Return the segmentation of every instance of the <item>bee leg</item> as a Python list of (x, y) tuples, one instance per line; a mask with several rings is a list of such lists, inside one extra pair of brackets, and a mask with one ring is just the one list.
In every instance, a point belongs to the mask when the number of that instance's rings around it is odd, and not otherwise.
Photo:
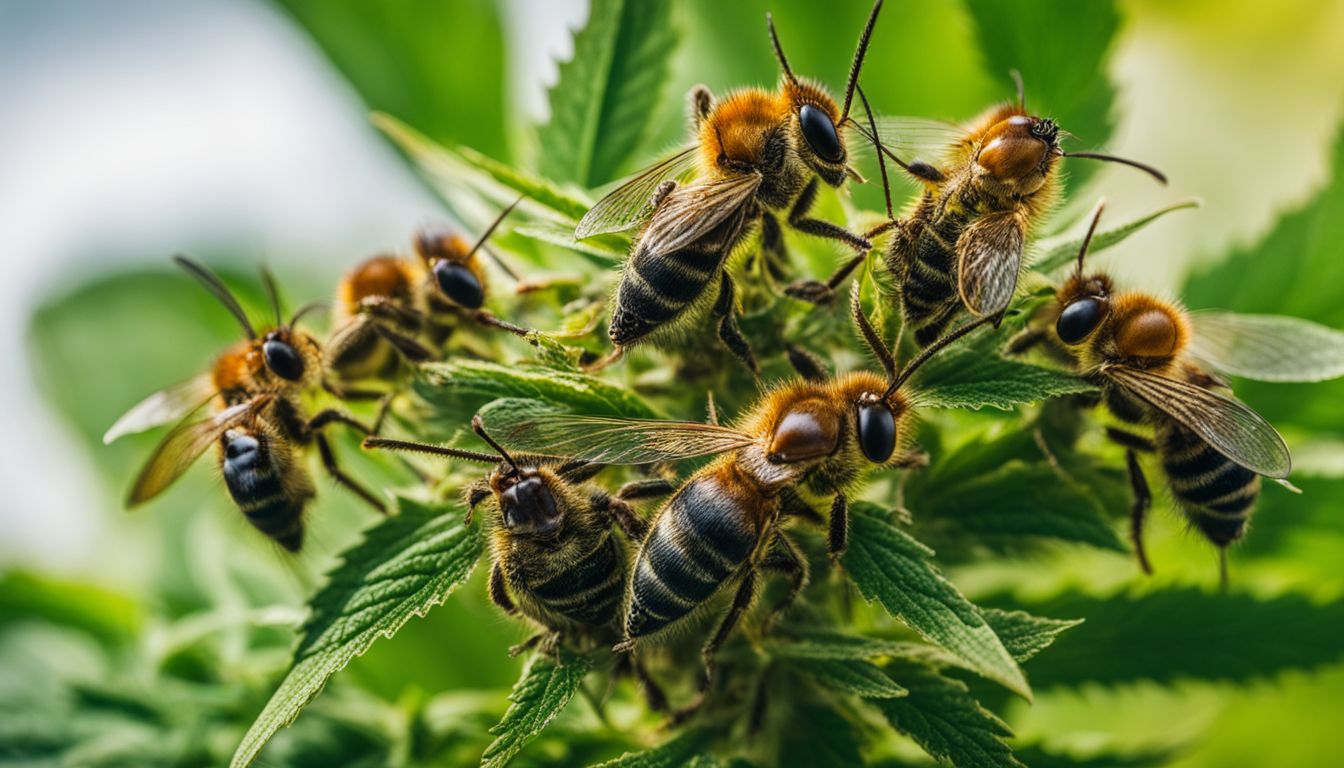
[(671, 481), (664, 479), (650, 479), (629, 482), (619, 488), (615, 494), (618, 499), (627, 501), (665, 496), (673, 492), (676, 487)]
[(437, 359), (436, 353), (412, 338), (389, 328), (380, 323), (374, 323), (373, 327), (377, 334), (391, 344), (402, 357), (406, 358), (409, 362), (416, 363)]
[(1028, 326), (1013, 336), (1004, 347), (1005, 354), (1017, 356), (1023, 354), (1047, 339), (1047, 333), (1042, 329)]
[(379, 434), (389, 412), (396, 394), (392, 392), (388, 392), (380, 399), (373, 423), (372, 422), (370, 434), (375, 436)]
[(509, 657), (516, 657), (530, 650), (535, 647), (546, 637), (546, 633), (542, 632), (534, 635), (522, 642), (511, 646), (508, 650)]
[(606, 501), (606, 512), (613, 522), (620, 527), (630, 541), (637, 544), (643, 541), (648, 531), (648, 522), (635, 513), (631, 506), (623, 500), (615, 497), (608, 497)]
[(789, 578), (791, 582), (790, 591), (772, 608), (763, 625), (763, 633), (771, 633), (783, 614), (799, 596), (809, 580), (809, 572), (806, 562), (793, 543), (782, 534), (777, 533), (769, 551), (761, 564), (762, 569), (779, 573)]
[(347, 475), (340, 469), (330, 445), (325, 436), (319, 433), (314, 437), (325, 469), (335, 480), (369, 504), (382, 514), (388, 514), (385, 505), (378, 497)]
[(728, 349), (754, 374), (759, 374), (759, 368), (749, 344), (738, 327), (734, 310), (734, 285), (726, 270), (721, 277), (721, 285), (719, 297), (713, 309), (714, 316), (718, 317), (718, 335)]
[(701, 123), (709, 116), (713, 109), (714, 102), (712, 94), (708, 87), (702, 84), (698, 84), (691, 89), (688, 95), (691, 107), (694, 126), (698, 129)]
[(527, 337), (534, 331), (501, 319), (490, 312), (485, 310), (479, 310), (472, 315), (475, 321), (485, 326), (498, 328), (523, 338)]
[(804, 189), (790, 211), (788, 221), (792, 227), (803, 233), (841, 241), (857, 251), (857, 256), (844, 264), (824, 283), (814, 280), (799, 280), (787, 287), (785, 293), (796, 298), (816, 304), (829, 303), (834, 297), (835, 290), (864, 259), (873, 244), (865, 237), (852, 233), (840, 226), (807, 216), (815, 200), (819, 182), (814, 177)]
[(652, 711), (665, 712), (669, 710), (669, 704), (665, 693), (641, 662), (635, 657), (633, 653), (629, 653), (622, 658), (628, 658), (632, 674), (643, 691), (647, 705)]
[(930, 458), (927, 452), (920, 450), (911, 449), (903, 452), (901, 456), (896, 459), (893, 466), (900, 469), (925, 468), (929, 466)]
[(743, 579), (736, 592), (731, 606), (713, 636), (702, 649), (703, 674), (696, 697), (688, 704), (674, 712), (671, 718), (671, 724), (675, 726), (686, 721), (703, 706), (713, 681), (713, 675), (715, 667), (715, 656), (719, 648), (726, 640), (736, 626), (754, 598), (756, 581), (758, 577), (755, 568), (749, 567), (744, 574)]
[(810, 351), (796, 344), (790, 344), (787, 349), (787, 358), (794, 369), (807, 381), (820, 382), (828, 381), (830, 377), (822, 360)]
[(843, 493), (837, 493), (833, 500), (828, 525), (828, 556), (833, 563), (837, 563), (847, 550), (848, 542), (848, 516), (847, 499)]
[(328, 380), (323, 380), (322, 385), (323, 389), (338, 399), (350, 401), (362, 401), (379, 400), (389, 394), (386, 390), (371, 389), (348, 388), (339, 383)]
[(595, 360), (582, 365), (581, 370), (586, 373), (594, 373), (602, 370), (620, 360), (624, 355), (625, 348), (620, 346), (616, 346), (611, 353)]
[(469, 487), (466, 496), (468, 509), (463, 519), (464, 524), (470, 525), (473, 519), (476, 507), (485, 499), (492, 495), (493, 491), (489, 488), (488, 483), (481, 480)]
[(372, 428), (343, 411), (332, 408), (323, 410), (317, 413), (307, 422), (306, 427), (310, 432), (317, 432), (334, 423), (345, 424), (365, 435), (373, 434)]
[(1151, 504), (1151, 492), (1133, 448), (1128, 448), (1125, 453), (1132, 486), (1135, 498), (1131, 510), (1131, 540), (1140, 566), (1144, 573), (1151, 575), (1152, 571), (1143, 543), (1142, 535), (1146, 514)]
[(790, 277), (785, 266), (786, 259), (782, 231), (776, 218), (768, 212), (762, 211), (760, 216), (761, 224), (761, 253), (762, 261), (769, 279), (777, 283), (784, 283), (789, 281)]
[(550, 657), (558, 667), (561, 665), (560, 649), (562, 644), (563, 634), (558, 630), (552, 630), (543, 634), (538, 648), (538, 652)]
[(513, 615), (517, 613), (517, 609), (507, 592), (502, 571), (497, 562), (493, 565), (489, 579), (489, 595), (492, 602), (507, 614)]
[(786, 517), (797, 517), (818, 525), (825, 523), (820, 514), (805, 501), (793, 490), (785, 488), (780, 496), (781, 514)]

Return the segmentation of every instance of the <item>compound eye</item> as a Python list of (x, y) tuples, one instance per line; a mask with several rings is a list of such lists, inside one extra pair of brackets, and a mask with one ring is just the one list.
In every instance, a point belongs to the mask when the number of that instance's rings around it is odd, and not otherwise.
[(1092, 333), (1100, 324), (1106, 313), (1105, 303), (1097, 297), (1086, 297), (1070, 302), (1059, 315), (1056, 326), (1057, 333), (1061, 341), (1071, 345), (1080, 343)]
[(896, 440), (896, 430), (895, 417), (890, 408), (881, 403), (869, 403), (858, 406), (858, 433), (860, 446), (866, 458), (875, 463), (883, 463), (889, 459), (894, 452)]
[(479, 309), (484, 303), (484, 289), (479, 279), (463, 264), (441, 260), (434, 264), (433, 271), (437, 282), (442, 292), (453, 302), (467, 309)]
[(503, 492), (500, 499), (503, 516), (503, 524), (506, 529), (520, 534), (537, 533), (546, 533), (556, 530), (560, 524), (560, 517), (553, 496), (541, 477), (534, 476), (525, 478)]
[(276, 375), (289, 381), (297, 381), (301, 379), (305, 368), (303, 359), (296, 349), (291, 345), (278, 339), (268, 339), (263, 344), (262, 349), (266, 366)]
[(843, 149), (835, 126), (830, 116), (824, 111), (811, 105), (803, 105), (799, 111), (800, 126), (805, 139), (813, 152), (827, 162), (838, 163), (843, 160)]

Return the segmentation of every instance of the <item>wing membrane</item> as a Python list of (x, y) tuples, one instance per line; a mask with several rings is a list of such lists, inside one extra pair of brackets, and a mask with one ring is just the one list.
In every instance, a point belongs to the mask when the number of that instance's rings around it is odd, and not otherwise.
[(104, 444), (109, 444), (123, 436), (136, 433), (177, 421), (198, 409), (215, 395), (210, 374), (204, 374), (153, 393), (130, 409), (109, 428), (103, 437)]
[(965, 306), (976, 316), (996, 315), (1007, 308), (1015, 292), (1024, 251), (1025, 231), (1022, 221), (1012, 213), (983, 215), (970, 224), (960, 237), (957, 244), (959, 292)]
[(264, 402), (264, 398), (251, 400), (230, 407), (207, 419), (182, 424), (172, 430), (159, 445), (137, 478), (128, 498), (128, 506), (136, 506), (158, 495), (180, 477), (203, 452), (227, 430), (243, 422)]
[(708, 183), (691, 185), (677, 190), (665, 200), (656, 212), (644, 237), (652, 251), (666, 253), (683, 248), (701, 239), (731, 216), (741, 214), (761, 183), (761, 176), (753, 173)]
[(655, 189), (663, 182), (670, 179), (685, 182), (697, 172), (697, 147), (691, 146), (641, 171), (598, 201), (581, 219), (574, 232), (574, 239), (581, 240), (601, 234), (619, 232), (633, 228), (647, 219), (653, 211), (649, 201)]
[[(882, 145), (906, 163), (919, 160), (936, 165), (943, 163), (952, 157), (966, 136), (965, 130), (956, 124), (926, 118), (902, 116), (878, 116), (874, 118)], [(870, 140), (859, 146), (865, 152), (875, 150)], [(858, 122), (862, 134), (868, 133), (868, 126), (862, 122)]]
[(1261, 475), (1277, 479), (1287, 477), (1291, 468), (1291, 458), (1283, 439), (1273, 427), (1254, 411), (1241, 402), (1195, 385), (1146, 371), (1121, 365), (1104, 367), (1102, 372), (1151, 405), (1192, 431), (1229, 459)]
[(1315, 382), (1344, 376), (1344, 332), (1297, 318), (1269, 315), (1249, 315), (1226, 312), (1201, 311), (1190, 314), (1195, 331), (1191, 346), (1193, 354), (1222, 372), (1257, 380), (1276, 382)]
[(513, 420), (500, 413), (490, 426), (494, 436), (509, 449), (525, 453), (582, 460), (602, 464), (641, 464), (719, 454), (754, 443), (750, 436), (729, 428), (701, 423), (555, 414)]

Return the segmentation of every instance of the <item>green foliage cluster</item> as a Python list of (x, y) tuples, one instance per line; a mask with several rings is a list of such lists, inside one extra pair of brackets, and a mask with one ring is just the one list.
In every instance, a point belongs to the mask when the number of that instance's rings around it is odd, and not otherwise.
[[(399, 464), (358, 458), (353, 472), (399, 493), (396, 514), (365, 529), (298, 612), (299, 585), (279, 583), (213, 534), (197, 499), (222, 495), (198, 472), (185, 479), (176, 508), (162, 514), (166, 585), (150, 604), (98, 589), (14, 572), (0, 589), (0, 765), (388, 765), (492, 765), (725, 766), (780, 765), (1136, 766), (1165, 764), (1183, 742), (1095, 740), (1080, 754), (1067, 732), (1015, 738), (1016, 723), (1035, 694), (1198, 684), (1229, 690), (1338, 662), (1344, 600), (1276, 587), (1223, 594), (1162, 579), (1136, 586), (1087, 579), (1089, 569), (1129, 574), (1128, 549), (1118, 531), (1129, 500), (1121, 456), (1067, 409), (1039, 403), (1091, 389), (1071, 374), (999, 356), (999, 339), (985, 334), (938, 357), (912, 382), (923, 406), (917, 439), (932, 463), (901, 478), (876, 477), (851, 511), (850, 547), (837, 568), (827, 562), (819, 530), (803, 523), (795, 531), (812, 564), (813, 582), (774, 634), (750, 624), (722, 650), (719, 704), (681, 728), (663, 730), (604, 650), (507, 660), (504, 649), (519, 631), (483, 602), (483, 523), (464, 524), (460, 490), (481, 468), (421, 465), (440, 482), (428, 489)], [(558, 287), (499, 304), (504, 315), (553, 332), (517, 340), (484, 339), (491, 359), (460, 357), (422, 367), (411, 404), (395, 413), (395, 428), (413, 437), (469, 446), (469, 414), (502, 419), (551, 410), (643, 418), (703, 419), (706, 391), (687, 391), (683, 377), (702, 382), (726, 415), (741, 412), (758, 394), (752, 379), (709, 346), (710, 370), (689, 369), (677, 355), (637, 356), (599, 378), (578, 371), (579, 355), (603, 348), (588, 330), (629, 240), (613, 235), (577, 244), (570, 233), (601, 187), (636, 167), (669, 139), (677, 89), (703, 78), (771, 78), (763, 32), (757, 49), (735, 43), (707, 73), (696, 57), (734, 17), (755, 31), (760, 13), (708, 3), (597, 0), (549, 94), (550, 119), (533, 131), (505, 119), (496, 15), (481, 2), (412, 3), (369, 11), (353, 4), (282, 0), (373, 109), (375, 125), (397, 146), (454, 215), (475, 230), (518, 193), (529, 199), (495, 244)], [(181, 349), (213, 349), (234, 330), (208, 310), (179, 305), (181, 281), (155, 273), (109, 277), (50, 304), (32, 325), (36, 367), (55, 401), (90, 442), (147, 384), (81, 377), (123, 357), (131, 328), (177, 336), (133, 353), (143, 375), (180, 376)], [(1112, 5), (1033, 2), (1035, 19), (1050, 14), (1058, 36), (1036, 37), (1019, 8), (967, 0), (973, 42), (947, 34), (948, 46), (979, 50), (984, 68), (956, 98), (913, 91), (915, 106), (973, 112), (994, 96), (982, 74), (1022, 69), (1032, 96), (1090, 144), (1101, 145), (1114, 123), (1114, 89), (1104, 70), (1120, 19)], [(1191, 279), (1182, 294), (1191, 306), (1289, 314), (1344, 326), (1333, 280), (1344, 193), (1344, 141), (1328, 188), (1258, 242)], [(1237, 570), (1252, 574), (1289, 559), (1309, 577), (1335, 567), (1329, 546), (1301, 553), (1303, 537), (1344, 538), (1328, 499), (1344, 499), (1336, 467), (1306, 463), (1303, 500), (1268, 489), (1249, 544), (1235, 553)], [(788, 376), (777, 340), (802, 338), (842, 369), (866, 366), (842, 308), (816, 309), (748, 288), (742, 327), (760, 346), (766, 381)], [(1343, 430), (1335, 382), (1276, 399), (1263, 384), (1240, 390), (1301, 447)], [(793, 67), (839, 83), (861, 8), (821, 12), (807, 6), (776, 14), (785, 37), (845, 29), (833, 45), (800, 46)], [(906, 81), (880, 27), (864, 85), (880, 109)], [(1031, 254), (1039, 286), (1078, 250), (1063, 219)], [(351, 504), (324, 488), (315, 527), (333, 532), (360, 527)], [(151, 443), (139, 438), (104, 455), (99, 468), (119, 487)], [(1092, 250), (1101, 251), (1189, 202), (1173, 203), (1099, 232)], [(824, 275), (834, 252), (791, 236), (800, 271)], [(832, 220), (864, 221), (874, 197), (822, 201)], [(698, 638), (687, 638), (688, 654), (656, 673), (688, 678), (670, 693), (687, 696)], [(938, 11), (911, 9), (914, 28), (953, 28)], [(1159, 561), (1202, 551), (1180, 542), (1158, 548)], [(873, 301), (874, 320), (890, 330), (899, 320)], [(1086, 196), (1086, 173), (1078, 169), (1071, 194)], [(883, 275), (863, 269), (865, 291)], [(452, 70), (472, 61), (475, 80)]]

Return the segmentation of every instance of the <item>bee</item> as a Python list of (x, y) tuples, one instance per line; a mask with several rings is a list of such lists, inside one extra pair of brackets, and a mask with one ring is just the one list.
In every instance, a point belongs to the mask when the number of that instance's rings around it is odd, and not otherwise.
[[(334, 329), (328, 348), (328, 364), (342, 381), (393, 378), (403, 360), (416, 363), (436, 358), (451, 335), (464, 319), (524, 336), (530, 331), (497, 318), (483, 307), (489, 284), (479, 254), (496, 229), (521, 201), (521, 197), (503, 210), (473, 245), (454, 232), (427, 228), (418, 233), (414, 242), (415, 258), (404, 258), (382, 253), (361, 263), (344, 276), (338, 288)], [(510, 277), (519, 279), (505, 263), (495, 260)]]
[(842, 242), (859, 253), (825, 285), (813, 281), (793, 284), (788, 292), (809, 301), (824, 301), (871, 247), (868, 240), (841, 227), (809, 216), (821, 183), (840, 188), (848, 177), (862, 179), (849, 163), (844, 136), (854, 88), (881, 4), (880, 0), (872, 7), (852, 63), (842, 109), (821, 85), (796, 77), (787, 62), (771, 19), (767, 14), (768, 31), (783, 74), (777, 92), (753, 89), (737, 90), (716, 103), (708, 89), (699, 85), (690, 92), (696, 142), (675, 155), (643, 171), (599, 201), (580, 221), (574, 233), (577, 239), (642, 226), (623, 269), (608, 329), (615, 350), (594, 368), (619, 360), (626, 348), (647, 341), (666, 344), (709, 313), (724, 345), (753, 372), (757, 371), (756, 359), (735, 320), (735, 285), (725, 266), (728, 258), (759, 221), (763, 256), (773, 266), (785, 259), (778, 214), (787, 211), (787, 224), (801, 232)]
[(1280, 434), (1256, 412), (1234, 398), (1218, 371), (1268, 381), (1317, 381), (1344, 375), (1344, 334), (1304, 321), (1286, 317), (1241, 315), (1221, 312), (1191, 312), (1147, 293), (1117, 289), (1111, 277), (1103, 272), (1083, 273), (1083, 262), (1104, 205), (1098, 204), (1080, 251), (1075, 271), (1058, 290), (1053, 304), (1009, 344), (1009, 351), (1021, 352), (1043, 343), (1069, 356), (1080, 374), (1097, 385), (1109, 412), (1125, 426), (1108, 428), (1108, 436), (1126, 449), (1126, 460), (1134, 492), (1130, 529), (1138, 561), (1145, 572), (1152, 572), (1142, 541), (1144, 520), (1152, 497), (1136, 453), (1155, 453), (1177, 507), (1193, 528), (1219, 549), (1221, 578), (1226, 583), (1226, 547), (1243, 537), (1261, 489), (1262, 476), (1285, 483), (1291, 468), (1291, 456)]
[[(478, 415), (472, 420), (472, 430), (497, 453), (489, 454), (422, 443), (375, 437), (365, 438), (365, 448), (407, 451), (495, 464), (488, 477), (468, 486), (465, 492), (468, 524), (480, 504), (491, 499), (497, 515), (491, 522), (492, 563), (488, 589), (491, 601), (508, 615), (521, 615), (542, 628), (542, 632), (510, 650), (512, 656), (537, 645), (543, 653), (554, 654), (568, 634), (609, 640), (616, 635), (628, 579), (630, 548), (644, 539), (648, 524), (632, 509), (631, 501), (667, 495), (674, 489), (667, 480), (656, 479), (630, 482), (613, 494), (588, 481), (604, 468), (600, 463), (518, 460), (490, 437)], [(662, 708), (660, 691), (637, 663), (632, 666), (656, 708)], [(620, 528), (628, 543), (621, 542), (613, 534), (613, 525)]]
[[(301, 396), (321, 386), (323, 376), (322, 351), (315, 337), (297, 327), (299, 319), (318, 305), (305, 305), (286, 322), (282, 321), (277, 291), (268, 271), (262, 274), (275, 314), (275, 326), (258, 332), (232, 293), (214, 273), (191, 259), (178, 255), (174, 261), (207, 289), (240, 322), (246, 338), (225, 349), (206, 373), (155, 393), (129, 410), (104, 434), (104, 442), (176, 421), (180, 423), (165, 436), (137, 477), (128, 496), (127, 507), (136, 507), (157, 496), (178, 479), (213, 443), (218, 449), (219, 462), (228, 492), (251, 525), (289, 551), (299, 551), (303, 538), (303, 511), (315, 494), (313, 481), (295, 449), (316, 443), (325, 467), (332, 477), (379, 511), (385, 511), (381, 500), (340, 470), (330, 445), (321, 431), (330, 424), (343, 423), (366, 432), (370, 429), (340, 410), (326, 409), (308, 418)], [(208, 404), (213, 412), (209, 417), (191, 422), (191, 415)]]
[(678, 714), (684, 717), (700, 705), (711, 685), (716, 651), (751, 606), (762, 572), (780, 573), (789, 579), (791, 589), (766, 620), (769, 627), (799, 593), (809, 579), (806, 562), (780, 524), (786, 516), (816, 517), (810, 500), (829, 499), (828, 553), (838, 559), (848, 546), (848, 495), (871, 469), (922, 466), (927, 457), (907, 445), (916, 399), (901, 388), (932, 355), (988, 321), (988, 317), (960, 327), (898, 370), (893, 354), (862, 313), (856, 282), (851, 295), (851, 314), (865, 344), (882, 363), (886, 376), (858, 370), (832, 378), (802, 355), (790, 355), (804, 378), (777, 387), (755, 404), (736, 427), (688, 422), (635, 420), (568, 415), (525, 419), (504, 428), (502, 443), (538, 453), (612, 464), (639, 464), (714, 455), (714, 460), (691, 476), (658, 512), (637, 553), (617, 651), (632, 651), (638, 642), (682, 625), (728, 585), (736, 584), (731, 604), (702, 651), (704, 670), (697, 699)]
[[(887, 118), (873, 139), (879, 146), (879, 161), (885, 153), (924, 186), (924, 192), (910, 214), (867, 233), (873, 237), (888, 229), (895, 230), (885, 253), (885, 263), (895, 280), (903, 314), (920, 347), (932, 343), (964, 308), (974, 316), (1001, 316), (1013, 298), (1028, 237), (1057, 201), (1060, 157), (1097, 159), (1137, 167), (1164, 185), (1167, 178), (1158, 170), (1140, 162), (1095, 152), (1065, 152), (1061, 145), (1061, 130), (1054, 121), (1028, 113), (1021, 79), (1014, 73), (1018, 84), (1017, 102), (993, 106), (963, 129), (916, 118)], [(896, 145), (914, 146), (911, 136), (936, 142), (938, 136), (947, 143), (936, 150), (944, 160), (936, 166), (922, 160), (906, 163), (889, 150)]]

